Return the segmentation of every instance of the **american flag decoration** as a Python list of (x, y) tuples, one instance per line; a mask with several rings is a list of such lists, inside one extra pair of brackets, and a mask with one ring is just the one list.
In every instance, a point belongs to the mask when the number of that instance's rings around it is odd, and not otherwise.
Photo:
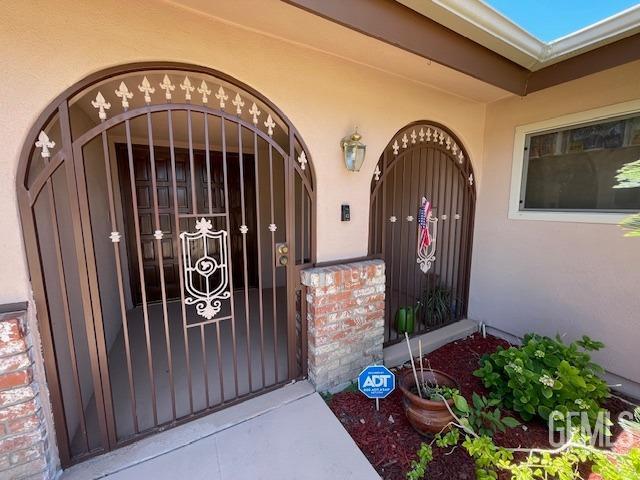
[(421, 204), (418, 210), (417, 220), (419, 231), (417, 249), (417, 261), (422, 272), (426, 274), (431, 267), (435, 259), (435, 255), (437, 228), (437, 223), (438, 219), (432, 216), (432, 204), (423, 196)]

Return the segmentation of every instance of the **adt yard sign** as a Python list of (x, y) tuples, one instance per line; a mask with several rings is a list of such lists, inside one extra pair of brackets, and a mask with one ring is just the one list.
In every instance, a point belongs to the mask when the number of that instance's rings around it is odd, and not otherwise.
[(381, 365), (373, 365), (365, 368), (358, 377), (358, 387), (360, 391), (370, 399), (379, 399), (387, 397), (395, 388), (395, 377), (393, 373), (385, 367)]

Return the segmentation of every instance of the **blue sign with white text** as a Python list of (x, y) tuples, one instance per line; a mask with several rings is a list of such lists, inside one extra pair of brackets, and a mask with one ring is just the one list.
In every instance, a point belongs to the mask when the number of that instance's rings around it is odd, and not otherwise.
[(358, 389), (370, 399), (378, 399), (387, 397), (395, 388), (395, 375), (388, 369), (381, 365), (373, 365), (365, 368), (358, 377)]

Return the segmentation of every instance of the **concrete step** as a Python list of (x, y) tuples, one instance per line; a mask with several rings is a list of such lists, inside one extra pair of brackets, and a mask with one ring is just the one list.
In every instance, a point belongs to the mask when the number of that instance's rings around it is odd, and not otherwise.
[[(423, 354), (433, 351), (450, 342), (464, 338), (478, 331), (478, 326), (477, 322), (471, 320), (465, 319), (446, 326), (428, 333), (411, 338), (410, 343), (414, 356), (418, 356), (418, 342), (422, 339), (422, 346)], [(384, 364), (388, 367), (395, 367), (409, 361), (409, 354), (405, 340), (401, 342), (384, 348)]]

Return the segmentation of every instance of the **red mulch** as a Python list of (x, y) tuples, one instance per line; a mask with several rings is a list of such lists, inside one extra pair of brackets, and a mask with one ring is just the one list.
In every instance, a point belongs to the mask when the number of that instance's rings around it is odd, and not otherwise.
[[(375, 411), (375, 402), (368, 399), (358, 392), (346, 391), (334, 395), (328, 403), (331, 409), (383, 479), (388, 480), (404, 480), (422, 442), (430, 442), (432, 438), (419, 436), (407, 421), (403, 409), (401, 392), (397, 388), (390, 396), (380, 402), (380, 412)], [(509, 347), (508, 342), (489, 335), (486, 339), (477, 334), (466, 339), (450, 343), (427, 355), (432, 368), (448, 373), (459, 382), (462, 394), (470, 400), (472, 393), (488, 394), (480, 379), (471, 374), (479, 367), (479, 360), (484, 353), (493, 353), (499, 345)], [(425, 478), (432, 480), (475, 480), (475, 468), (473, 460), (460, 445), (453, 449), (440, 449), (433, 444), (434, 459), (429, 465)], [(548, 428), (542, 421), (533, 421), (526, 424), (526, 430), (521, 427), (507, 430), (504, 434), (497, 433), (494, 438), (498, 445), (513, 447), (548, 447)], [(620, 412), (630, 409), (625, 403), (615, 399), (609, 399), (604, 406), (611, 412), (612, 421)], [(619, 436), (620, 430), (616, 423), (614, 438)], [(598, 480), (598, 476), (592, 474), (588, 480)], [(508, 411), (503, 414), (516, 416)]]

